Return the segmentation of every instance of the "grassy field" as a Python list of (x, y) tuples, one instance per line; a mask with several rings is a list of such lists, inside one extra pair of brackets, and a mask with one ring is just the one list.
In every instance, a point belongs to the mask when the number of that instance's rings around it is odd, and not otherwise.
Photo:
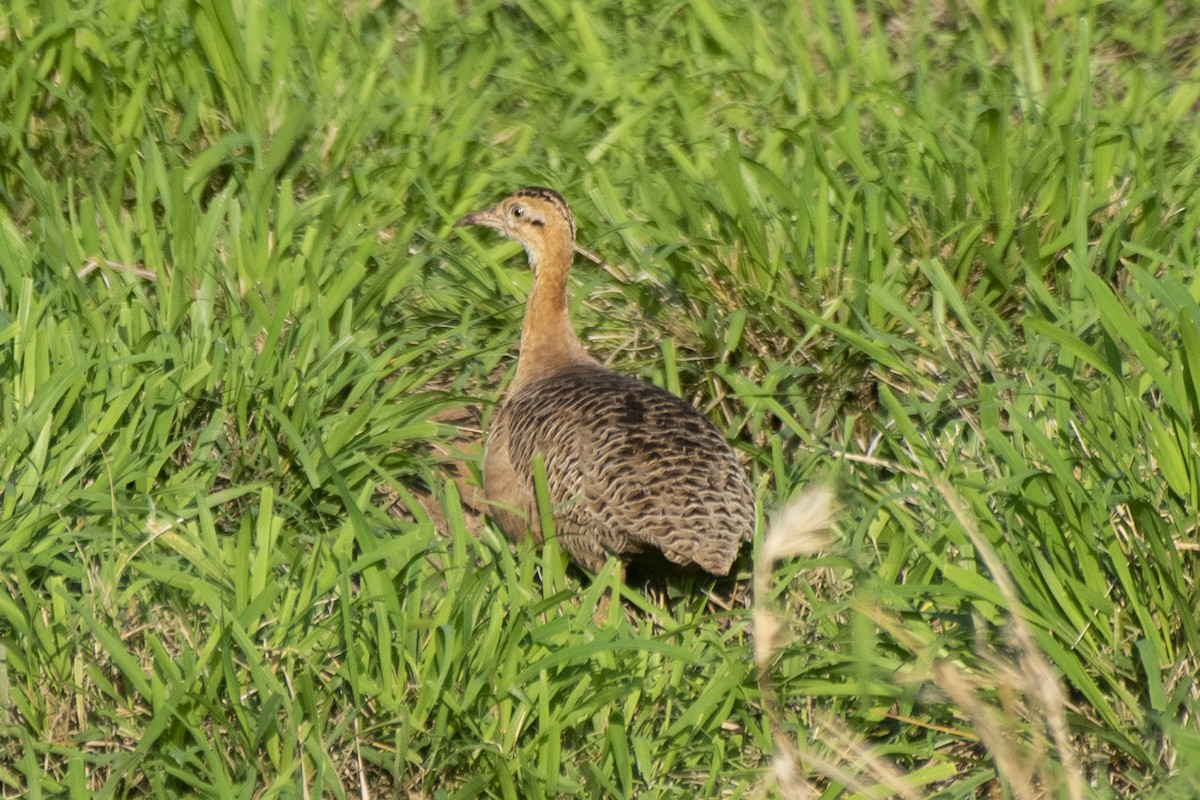
[[(1200, 237), (1200, 24), (1186, 3), (1133, 0), (991, 3), (958, 0), (786, 2), (520, 0), (306, 3), (211, 0), (9, 0), (0, 22), (0, 798), (679, 797), (1193, 798), (1200, 795)], [(560, 189), (603, 268), (580, 261), (572, 282), (576, 325), (600, 359), (693, 399), (743, 453), (765, 520), (818, 481), (835, 486), (842, 510), (829, 548), (780, 561), (760, 601), (785, 623), (759, 687), (748, 592), (754, 552), (741, 559), (739, 583), (621, 584), (612, 566), (593, 579), (566, 567), (559, 553), (509, 546), (473, 507), (480, 434), (510, 378), (529, 275), (516, 245), (450, 229), (451, 220), (530, 183)]]

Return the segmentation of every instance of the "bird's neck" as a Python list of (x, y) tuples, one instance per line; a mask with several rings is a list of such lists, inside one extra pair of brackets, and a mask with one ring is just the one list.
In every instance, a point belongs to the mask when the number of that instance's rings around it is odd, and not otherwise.
[(536, 257), (534, 286), (527, 302), (520, 344), (520, 353), (514, 387), (537, 379), (565, 366), (593, 361), (582, 346), (570, 321), (567, 296), (567, 278), (574, 248), (541, 254)]

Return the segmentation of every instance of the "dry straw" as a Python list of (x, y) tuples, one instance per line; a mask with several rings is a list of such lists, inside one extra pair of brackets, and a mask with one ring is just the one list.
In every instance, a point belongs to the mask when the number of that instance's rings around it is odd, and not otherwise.
[[(1016, 590), (1003, 564), (953, 490), (938, 483), (937, 488), (978, 551), (993, 578), (1011, 615), (1005, 634), (1014, 655), (1004, 657), (981, 645), (977, 651), (982, 665), (972, 672), (958, 663), (925, 652), (888, 611), (875, 605), (861, 609), (913, 651), (916, 657), (931, 662), (930, 683), (955, 704), (993, 760), (1000, 780), (1017, 800), (1033, 800), (1057, 795), (1079, 800), (1084, 797), (1083, 773), (1069, 738), (1065, 712), (1067, 699), (1056, 674), (1036, 645), (1034, 636), (1023, 616)], [(818, 796), (821, 781), (833, 781), (866, 797), (922, 797), (906, 774), (872, 748), (861, 744), (855, 734), (838, 720), (817, 717), (803, 742), (790, 735), (772, 681), (772, 658), (784, 645), (784, 618), (767, 604), (775, 564), (783, 559), (815, 554), (830, 547), (829, 531), (838, 512), (833, 492), (825, 486), (807, 491), (789, 505), (768, 530), (755, 570), (754, 630), (758, 682), (777, 751), (774, 762), (774, 778), (782, 795), (790, 800)], [(994, 693), (1001, 698), (999, 709), (986, 698)]]

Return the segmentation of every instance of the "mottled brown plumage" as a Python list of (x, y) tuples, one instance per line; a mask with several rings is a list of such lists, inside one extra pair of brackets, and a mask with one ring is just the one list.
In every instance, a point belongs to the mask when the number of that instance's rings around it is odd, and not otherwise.
[(574, 222), (566, 202), (553, 190), (533, 186), (508, 197), (496, 207), (464, 216), (454, 224), (490, 226), (524, 245), (536, 278), (526, 309), (517, 372), (504, 403), (489, 430), (484, 459), (484, 489), (499, 524), (510, 537), (542, 536), (534, 493), (534, 458), (543, 459), (556, 531), (563, 548), (583, 567), (597, 572), (608, 558), (656, 550), (678, 565), (696, 565), (716, 575), (728, 574), (742, 541), (752, 537), (755, 516), (752, 490), (731, 449), (713, 425), (685, 401), (655, 386), (606, 369), (586, 353), (569, 320), (565, 285), (576, 247)]

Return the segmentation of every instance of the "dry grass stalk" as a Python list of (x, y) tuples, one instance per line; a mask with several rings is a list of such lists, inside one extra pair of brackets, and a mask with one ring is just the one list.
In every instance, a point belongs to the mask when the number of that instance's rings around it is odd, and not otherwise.
[(1018, 675), (1022, 680), (1024, 691), (1036, 700), (1043, 713), (1045, 723), (1050, 732), (1067, 784), (1068, 797), (1072, 800), (1081, 800), (1084, 796), (1082, 771), (1069, 737), (1065, 713), (1067, 699), (1056, 674), (1037, 646), (1033, 633), (1020, 611), (1022, 607), (1015, 586), (997, 553), (979, 530), (975, 521), (966, 511), (960, 498), (950, 487), (939, 483), (937, 487), (955, 516), (972, 541), (989, 570), (1011, 613), (1011, 622), (1007, 631), (1011, 643), (1019, 657)]
[[(1015, 798), (1034, 800), (1053, 794), (1060, 781), (1052, 767), (1051, 749), (1061, 767), (1069, 800), (1083, 800), (1083, 773), (1070, 740), (1065, 715), (1067, 700), (1057, 676), (1037, 646), (1031, 629), (1020, 613), (1021, 605), (1014, 585), (998, 555), (983, 536), (958, 497), (948, 486), (936, 485), (986, 564), (1012, 616), (1006, 633), (1017, 658), (1015, 666), (991, 651), (979, 652), (988, 668), (983, 676), (972, 675), (965, 668), (927, 652), (879, 607), (862, 609), (930, 665), (930, 678), (972, 724), (972, 731), (994, 759), (999, 776)], [(783, 620), (765, 604), (775, 563), (783, 558), (814, 554), (829, 544), (825, 531), (833, 524), (836, 509), (832, 492), (824, 487), (808, 491), (790, 505), (768, 531), (755, 571), (755, 656), (763, 704), (778, 752), (774, 764), (775, 780), (785, 798), (814, 798), (820, 789), (804, 775), (814, 773), (866, 796), (920, 797), (893, 764), (859, 742), (852, 732), (835, 720), (824, 720), (814, 726), (810, 742), (801, 742), (788, 734), (782, 709), (771, 682), (771, 656), (783, 646)], [(1040, 713), (1051, 740), (1034, 730), (1032, 743), (1024, 743), (1021, 722), (1033, 718)], [(990, 691), (1000, 692), (999, 709), (983, 697)], [(837, 754), (831, 761), (826, 752)]]
[[(801, 755), (791, 736), (787, 734), (782, 708), (779, 703), (771, 680), (770, 657), (781, 645), (780, 640), (783, 627), (778, 615), (765, 607), (775, 562), (783, 558), (816, 553), (829, 544), (826, 532), (834, 520), (835, 504), (832, 490), (824, 485), (806, 491), (789, 505), (768, 530), (760, 555), (754, 567), (754, 606), (753, 617), (757, 679), (777, 750), (774, 768), (777, 785), (788, 800), (799, 800), (816, 796), (816, 788), (804, 778), (798, 766), (802, 762)], [(837, 765), (827, 764), (832, 769)]]

